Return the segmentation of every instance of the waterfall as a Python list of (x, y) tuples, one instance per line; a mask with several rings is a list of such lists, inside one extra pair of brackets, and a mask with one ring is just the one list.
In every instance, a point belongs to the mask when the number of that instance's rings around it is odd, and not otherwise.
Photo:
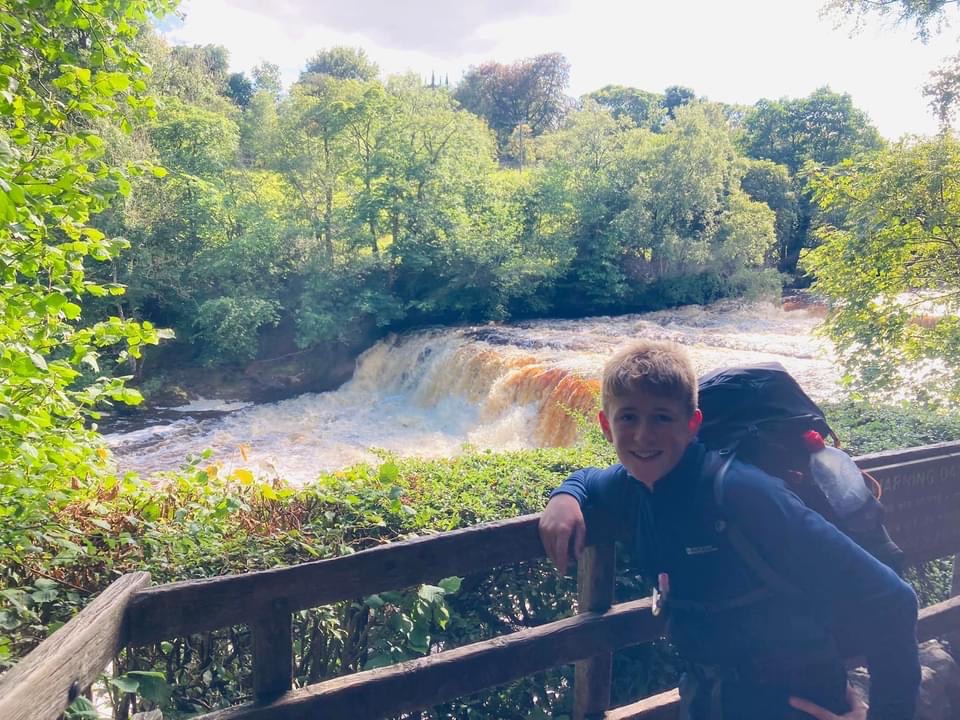
[(672, 340), (687, 346), (698, 372), (726, 365), (775, 360), (787, 367), (815, 399), (834, 395), (838, 380), (824, 343), (812, 334), (819, 318), (805, 311), (786, 312), (770, 305), (745, 305), (727, 302), (705, 307), (694, 306), (646, 314), (424, 330), (385, 338), (359, 357), (353, 378), (338, 390), (240, 409), (222, 417), (204, 418), (188, 414), (168, 425), (107, 436), (121, 468), (145, 473), (176, 468), (186, 454), (212, 449), (212, 459), (227, 471), (241, 465), (268, 476), (279, 475), (297, 483), (307, 482), (319, 472), (374, 458), (376, 448), (405, 455), (440, 456), (457, 454), (466, 445), (479, 448), (508, 449), (566, 445), (576, 441), (577, 427), (572, 413), (593, 413), (602, 362), (619, 346), (640, 337)]

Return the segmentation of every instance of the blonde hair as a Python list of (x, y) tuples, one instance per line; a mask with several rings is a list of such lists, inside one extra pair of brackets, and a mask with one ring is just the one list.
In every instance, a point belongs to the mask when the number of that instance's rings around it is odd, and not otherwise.
[(601, 400), (604, 411), (608, 410), (611, 400), (639, 391), (680, 401), (690, 417), (696, 411), (698, 399), (698, 384), (695, 371), (687, 353), (680, 345), (672, 342), (648, 340), (640, 340), (618, 351), (605, 364), (602, 375)]

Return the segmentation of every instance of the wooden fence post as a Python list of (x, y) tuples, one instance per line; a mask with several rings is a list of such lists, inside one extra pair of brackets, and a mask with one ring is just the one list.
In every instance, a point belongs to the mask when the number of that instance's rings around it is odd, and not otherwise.
[[(960, 554), (955, 554), (953, 558), (953, 564), (951, 581), (950, 598), (954, 598), (960, 595)], [(960, 646), (960, 629), (943, 637), (953, 646)]]
[(256, 701), (263, 703), (269, 702), (281, 694), (291, 689), (293, 673), (292, 616), (285, 601), (278, 599), (263, 608), (258, 619), (250, 624), (253, 642), (253, 688)]
[(82, 611), (45, 640), (0, 679), (0, 717), (4, 720), (54, 720), (61, 717), (66, 707), (101, 674), (106, 666), (126, 644), (126, 609), (134, 594), (150, 585), (150, 575), (144, 571), (122, 575), (110, 585)]
[[(587, 547), (578, 562), (578, 598), (579, 612), (603, 612), (609, 609), (613, 601), (615, 577), (615, 547), (613, 543)], [(612, 674), (612, 653), (606, 652), (575, 664), (574, 707), (574, 720), (590, 720), (601, 717), (610, 706)]]
[(952, 577), (950, 597), (955, 597), (960, 594), (960, 554), (955, 554), (953, 560)]

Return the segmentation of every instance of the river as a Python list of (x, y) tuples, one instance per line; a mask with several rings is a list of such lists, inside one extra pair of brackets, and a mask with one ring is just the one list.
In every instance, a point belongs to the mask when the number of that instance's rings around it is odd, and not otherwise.
[(165, 422), (130, 432), (115, 432), (106, 436), (121, 471), (131, 470), (146, 474), (177, 468), (187, 455), (212, 450), (211, 461), (226, 471), (245, 466), (264, 478), (282, 477), (298, 485), (312, 480), (318, 472), (376, 458), (371, 447), (406, 455), (450, 456), (466, 447), (512, 449), (569, 444), (576, 440), (576, 427), (565, 408), (591, 409), (601, 366), (613, 350), (629, 340), (642, 337), (672, 340), (687, 346), (698, 373), (723, 366), (770, 361), (782, 362), (814, 399), (827, 399), (837, 394), (838, 373), (830, 360), (828, 343), (813, 334), (820, 317), (808, 310), (786, 311), (774, 305), (722, 302), (707, 307), (693, 306), (643, 314), (570, 320), (549, 320), (427, 330), (387, 337), (359, 357), (353, 378), (336, 391), (305, 395), (275, 403), (256, 405), (203, 401), (164, 414)]

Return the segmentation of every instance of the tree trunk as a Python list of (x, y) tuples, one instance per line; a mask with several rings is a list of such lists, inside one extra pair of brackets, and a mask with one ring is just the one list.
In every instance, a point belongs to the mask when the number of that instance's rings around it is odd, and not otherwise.
[(328, 257), (333, 258), (332, 222), (332, 215), (333, 193), (332, 187), (326, 190), (326, 202), (324, 222), (325, 246)]

